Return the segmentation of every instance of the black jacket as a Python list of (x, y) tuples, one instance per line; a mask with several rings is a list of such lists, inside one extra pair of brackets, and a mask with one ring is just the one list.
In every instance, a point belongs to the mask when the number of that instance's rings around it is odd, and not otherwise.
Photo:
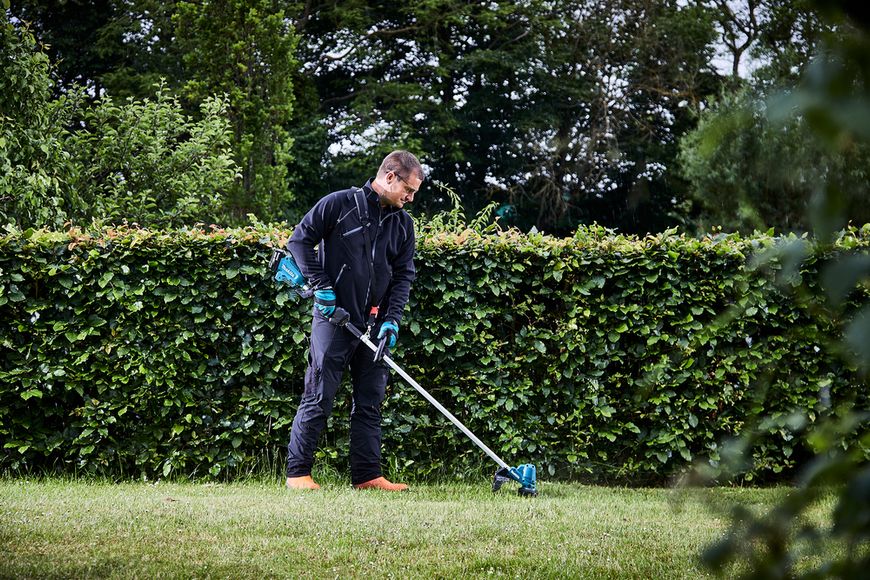
[(309, 285), (316, 289), (330, 286), (334, 288), (338, 305), (348, 311), (354, 324), (363, 325), (368, 321), (370, 307), (378, 305), (380, 309), (378, 319), (400, 322), (416, 272), (414, 264), (415, 236), (412, 218), (405, 210), (393, 207), (381, 208), (377, 193), (371, 188), (371, 178), (362, 188), (368, 209), (368, 230), (373, 254), (374, 282), (370, 285), (370, 268), (366, 258), (366, 247), (362, 222), (355, 198), (356, 187), (331, 193), (317, 202), (295, 229), (287, 245)]

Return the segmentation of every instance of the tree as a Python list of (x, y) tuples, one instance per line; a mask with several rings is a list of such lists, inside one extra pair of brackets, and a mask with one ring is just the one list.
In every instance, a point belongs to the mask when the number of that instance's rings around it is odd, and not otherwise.
[(117, 17), (117, 3), (113, 0), (99, 0), (92, 2), (57, 0), (40, 1), (28, 0), (15, 0), (11, 5), (11, 12), (17, 18), (29, 23), (33, 31), (47, 47), (49, 56), (56, 65), (56, 72), (59, 79), (58, 89), (78, 84), (91, 88), (96, 95), (103, 91), (102, 74), (117, 66), (121, 56), (108, 30)]
[(153, 0), (105, 0), (95, 3), (78, 0), (45, 2), (16, 0), (11, 11), (20, 19), (33, 21), (41, 37), (51, 42), (52, 57), (60, 58), (58, 95), (76, 83), (85, 86), (93, 101), (106, 94), (116, 99), (130, 96), (138, 99), (149, 98), (158, 82), (183, 97), (182, 103), (190, 114), (197, 116), (204, 101), (215, 93), (229, 95), (228, 115), (232, 121), (235, 159), (241, 170), (239, 182), (227, 199), (226, 217), (238, 224), (251, 212), (265, 219), (278, 219), (292, 213), (289, 168), (293, 143), (289, 131), (294, 101), (293, 78), (298, 76), (295, 56), (296, 32), (277, 0), (218, 0), (206, 2), (184, 2)]
[(870, 222), (870, 207), (867, 203), (866, 183), (870, 175), (870, 148), (859, 142), (852, 142), (832, 152), (803, 118), (794, 118), (783, 124), (770, 122), (766, 98), (747, 87), (734, 95), (726, 95), (702, 115), (698, 128), (684, 136), (680, 158), (685, 176), (691, 182), (690, 197), (699, 209), (698, 226), (702, 229), (717, 226), (744, 232), (774, 228), (780, 231), (806, 232), (813, 229), (807, 211), (820, 188), (826, 183), (838, 183), (844, 193), (845, 210), (858, 223)]
[(620, 2), (565, 2), (558, 5), (559, 12), (573, 15), (559, 22), (544, 39), (544, 64), (532, 85), (538, 87), (534, 137), (523, 141), (532, 145), (518, 154), (529, 159), (528, 180), (517, 182), (512, 190), (538, 201), (539, 227), (564, 231), (577, 223), (597, 222), (632, 232), (657, 230), (674, 224), (674, 214), (678, 213), (682, 185), (673, 163), (678, 135), (694, 123), (693, 114), (708, 95), (718, 90), (718, 78), (709, 65), (712, 25), (704, 9), (680, 7), (677, 3), (624, 0)]
[(812, 0), (697, 0), (697, 5), (707, 8), (714, 17), (721, 49), (719, 58), (725, 60), (730, 73), (730, 84), (732, 89), (737, 89), (749, 78), (755, 84), (763, 82), (776, 84), (796, 81), (815, 53), (823, 36), (832, 30), (831, 25), (819, 16)]
[(174, 0), (12, 0), (10, 10), (16, 19), (28, 23), (34, 33), (46, 47), (49, 58), (54, 64), (58, 81), (54, 88), (57, 96), (76, 84), (85, 87), (93, 99), (107, 93), (116, 98), (136, 97), (143, 98), (153, 94), (153, 87), (162, 79), (167, 79), (170, 86), (178, 85), (181, 58), (173, 38), (171, 19), (175, 4)]
[(81, 210), (81, 201), (75, 190), (68, 186), (76, 171), (64, 147), (67, 134), (65, 127), (71, 114), (73, 98), (53, 99), (49, 59), (26, 27), (14, 27), (4, 12), (0, 19), (0, 52), (4, 57), (4, 64), (0, 71), (0, 222), (16, 224), (21, 227), (43, 226), (60, 227), (70, 216)]
[[(665, 177), (677, 148), (671, 130), (692, 122), (689, 106), (717, 89), (715, 77), (705, 60), (713, 27), (702, 8), (681, 8), (677, 2), (583, 2), (567, 0), (480, 4), (448, 0), (432, 0), (420, 3), (308, 2), (299, 20), (305, 41), (299, 48), (303, 66), (313, 77), (330, 131), (329, 173), (338, 181), (362, 177), (363, 167), (371, 167), (390, 145), (418, 147), (433, 176), (460, 192), (472, 212), (494, 199), (516, 212), (519, 224), (564, 233), (585, 220), (639, 230), (662, 225), (645, 217), (674, 213), (673, 196), (659, 193), (680, 186), (678, 177)], [(424, 211), (437, 208), (445, 196), (433, 195), (418, 202)], [(648, 199), (655, 211), (631, 211), (630, 202), (635, 206)], [(670, 28), (672, 36), (657, 32)]]
[(108, 95), (84, 111), (78, 121), (81, 128), (69, 136), (66, 147), (78, 171), (70, 185), (83, 199), (86, 210), (82, 215), (111, 223), (132, 222), (147, 227), (179, 227), (200, 222), (212, 223), (223, 218), (225, 196), (232, 189), (238, 169), (231, 155), (232, 135), (226, 113), (227, 103), (217, 98), (207, 98), (203, 103), (199, 119), (195, 120), (186, 115), (178, 101), (161, 85), (153, 99), (138, 100), (131, 98), (119, 105)]
[(241, 172), (241, 181), (228, 198), (228, 208), (234, 221), (241, 222), (246, 214), (253, 213), (264, 219), (275, 219), (287, 214), (292, 197), (288, 180), (288, 165), (291, 161), (293, 140), (287, 129), (293, 109), (294, 95), (292, 81), (297, 65), (294, 55), (297, 39), (295, 31), (277, 0), (216, 0), (202, 3), (178, 2), (173, 20), (176, 25), (177, 41), (184, 56), (185, 78), (182, 94), (191, 103), (200, 103), (210, 94), (226, 94), (229, 102), (228, 112), (234, 135), (235, 157)]
[(791, 3), (778, 0), (749, 2), (740, 27), (747, 35), (745, 51), (761, 63), (748, 78), (733, 78), (728, 92), (701, 114), (698, 126), (682, 138), (680, 158), (683, 174), (690, 183), (688, 195), (698, 213), (697, 225), (703, 229), (713, 225), (744, 231), (773, 228), (783, 231), (810, 231), (807, 209), (824, 183), (838, 182), (844, 192), (843, 201), (853, 219), (862, 223), (870, 219), (865, 186), (870, 165), (870, 148), (856, 140), (834, 150), (826, 146), (806, 118), (794, 117), (783, 123), (770, 123), (768, 95), (793, 91), (795, 83), (805, 71), (822, 38), (838, 38), (842, 33), (840, 26), (822, 19), (812, 4), (806, 1)]
[[(478, 193), (485, 189), (486, 171), (497, 173), (506, 160), (496, 143), (508, 143), (517, 137), (509, 118), (518, 113), (517, 103), (508, 97), (517, 84), (512, 71), (533, 48), (528, 30), (534, 7), (506, 3), (495, 8), (475, 3), (443, 0), (414, 3), (361, 2), (355, 1), (305, 3), (309, 9), (298, 20), (306, 42), (299, 47), (304, 69), (310, 73), (322, 107), (318, 114), (331, 129), (326, 187), (344, 186), (348, 180), (363, 180), (391, 148), (402, 147), (420, 152), (434, 179), (461, 184), (472, 206)], [(439, 206), (438, 196), (422, 196), (418, 206), (425, 209)]]
[(205, 99), (199, 121), (191, 120), (164, 87), (160, 87), (154, 100), (129, 100), (119, 106), (108, 96), (89, 104), (78, 89), (68, 88), (62, 97), (53, 97), (50, 61), (26, 27), (14, 26), (4, 15), (0, 28), (0, 48), (7, 59), (0, 77), (0, 221), (22, 227), (62, 227), (68, 222), (87, 227), (95, 219), (117, 223), (127, 219), (148, 227), (177, 226), (220, 217), (225, 193), (231, 188), (237, 171), (229, 150), (232, 135), (226, 116), (226, 103), (216, 98)]

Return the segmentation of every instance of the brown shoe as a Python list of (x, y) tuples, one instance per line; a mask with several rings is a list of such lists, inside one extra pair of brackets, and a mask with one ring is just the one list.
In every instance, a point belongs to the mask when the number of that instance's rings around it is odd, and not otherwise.
[(316, 490), (321, 487), (314, 481), (310, 475), (297, 477), (288, 477), (286, 481), (286, 488), (291, 489)]
[(408, 485), (399, 483), (392, 483), (383, 477), (379, 477), (360, 484), (353, 485), (355, 489), (378, 489), (388, 491), (404, 491), (408, 489)]

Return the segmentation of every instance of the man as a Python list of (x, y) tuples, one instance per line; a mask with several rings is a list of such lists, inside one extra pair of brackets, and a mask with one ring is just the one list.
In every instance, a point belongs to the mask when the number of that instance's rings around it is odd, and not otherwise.
[(389, 370), (381, 363), (373, 360), (373, 353), (347, 330), (330, 323), (328, 319), (338, 306), (348, 311), (351, 323), (360, 328), (368, 327), (391, 348), (395, 345), (403, 312), (415, 274), (413, 260), (415, 237), (412, 219), (402, 208), (413, 200), (424, 178), (422, 166), (414, 154), (399, 150), (391, 153), (384, 159), (375, 177), (362, 187), (333, 192), (316, 203), (293, 232), (287, 246), (315, 294), (308, 369), (305, 376), (305, 390), (292, 427), (288, 451), (286, 486), (295, 489), (319, 489), (311, 476), (314, 454), (319, 436), (332, 410), (334, 399), (345, 369), (350, 367), (353, 393), (350, 433), (350, 458), (352, 485), (360, 489), (406, 490), (408, 485), (391, 483), (381, 475), (381, 405), (384, 399)]

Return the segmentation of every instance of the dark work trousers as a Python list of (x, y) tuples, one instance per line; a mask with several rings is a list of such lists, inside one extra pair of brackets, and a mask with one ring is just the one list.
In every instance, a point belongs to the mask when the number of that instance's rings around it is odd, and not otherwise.
[(353, 402), (350, 421), (350, 462), (352, 484), (359, 484), (381, 476), (381, 409), (388, 377), (388, 368), (373, 362), (374, 353), (346, 329), (333, 325), (315, 310), (310, 338), (309, 364), (305, 376), (305, 389), (293, 423), (289, 442), (286, 475), (290, 477), (310, 475), (318, 439), (332, 410), (335, 397), (345, 369), (349, 367), (351, 372)]

